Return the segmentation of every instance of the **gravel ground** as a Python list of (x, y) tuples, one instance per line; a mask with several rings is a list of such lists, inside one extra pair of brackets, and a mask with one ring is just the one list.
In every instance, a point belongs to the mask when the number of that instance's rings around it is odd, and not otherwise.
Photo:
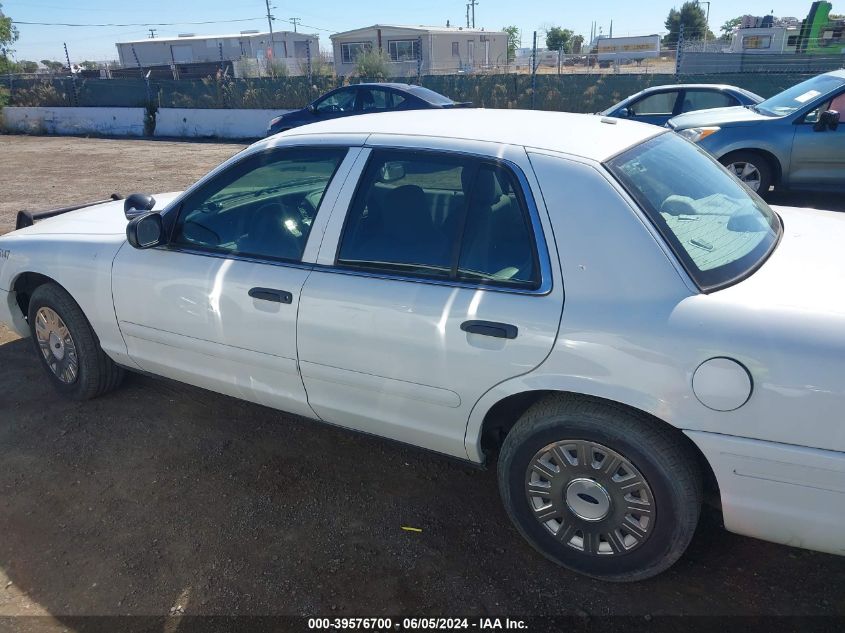
[[(722, 531), (718, 513), (707, 509), (689, 551), (674, 568), (653, 580), (632, 585), (602, 584), (558, 569), (530, 549), (511, 526), (498, 500), (495, 473), (375, 438), (353, 434), (173, 382), (131, 374), (119, 391), (86, 404), (64, 401), (50, 389), (29, 342), (0, 329), (0, 615), (52, 615), (57, 631), (65, 629), (64, 616), (114, 614), (299, 614), (311, 616), (560, 614), (587, 617), (610, 615), (845, 615), (845, 559), (771, 544)], [(42, 208), (102, 197), (103, 193), (179, 190), (242, 146), (233, 144), (0, 136), (0, 227), (10, 228), (18, 208)], [(842, 205), (835, 197), (788, 198), (787, 204)], [(421, 532), (403, 531), (402, 526), (419, 527)]]

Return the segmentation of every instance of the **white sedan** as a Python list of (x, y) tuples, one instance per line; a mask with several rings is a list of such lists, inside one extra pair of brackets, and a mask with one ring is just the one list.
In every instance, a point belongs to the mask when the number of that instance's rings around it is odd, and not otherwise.
[(496, 464), (503, 503), (522, 536), (551, 561), (596, 578), (629, 582), (663, 572), (681, 556), (693, 535), (706, 491), (720, 501), (726, 529), (767, 540), (839, 554), (845, 553), (845, 274), (841, 255), (845, 216), (792, 208), (773, 210), (697, 147), (663, 128), (587, 115), (514, 111), (456, 110), (372, 115), (309, 125), (259, 142), (220, 166), (185, 192), (101, 204), (55, 216), (0, 238), (0, 319), (30, 338), (52, 384), (69, 398), (88, 399), (117, 388), (125, 369), (152, 373), (324, 422), (405, 442), (478, 464)]

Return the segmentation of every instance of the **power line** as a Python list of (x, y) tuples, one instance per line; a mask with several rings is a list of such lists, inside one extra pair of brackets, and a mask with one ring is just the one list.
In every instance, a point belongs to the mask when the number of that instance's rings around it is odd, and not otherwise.
[(70, 27), (152, 27), (167, 26), (190, 25), (198, 25), (228, 23), (246, 22), (260, 20), (264, 18), (264, 16), (250, 18), (223, 20), (217, 20), (190, 22), (149, 23), (107, 23), (91, 24), (69, 23), (52, 23), (12, 20), (13, 23), (24, 25), (55, 26)]

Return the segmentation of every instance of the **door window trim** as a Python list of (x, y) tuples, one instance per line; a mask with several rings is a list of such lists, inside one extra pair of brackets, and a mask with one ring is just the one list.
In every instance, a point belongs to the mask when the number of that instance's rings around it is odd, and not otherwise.
[(335, 167), (324, 188), (315, 212), (315, 219), (319, 216), (327, 192), (332, 185), (337, 174), (348, 157), (352, 147), (344, 144), (334, 145), (296, 145), (268, 148), (247, 154), (210, 178), (187, 191), (185, 196), (166, 215), (172, 218), (166, 223), (167, 241), (155, 249), (188, 254), (199, 255), (257, 263), (297, 267), (312, 267), (311, 263), (301, 261), (307, 249), (307, 243), (311, 236), (310, 229), (301, 258), (295, 259), (243, 253), (210, 247), (174, 243), (176, 232), (183, 215), (185, 202), (202, 190), (246, 162), (260, 156), (270, 156), (295, 151), (321, 149), (342, 151), (343, 155)]
[[(509, 160), (470, 152), (435, 149), (424, 149), (395, 146), (366, 146), (371, 151), (361, 171), (352, 196), (344, 213), (343, 224), (336, 245), (332, 264), (315, 264), (313, 269), (347, 275), (433, 285), (527, 295), (549, 295), (553, 288), (551, 259), (539, 211), (528, 180), (520, 166)], [(505, 285), (483, 280), (477, 281), (427, 276), (423, 274), (407, 274), (386, 270), (365, 269), (338, 263), (340, 251), (350, 218), (350, 212), (361, 191), (370, 165), (378, 152), (407, 152), (415, 156), (425, 155), (434, 157), (441, 156), (448, 158), (469, 158), (479, 162), (474, 166), (476, 170), (484, 165), (503, 168), (514, 177), (517, 187), (516, 195), (521, 203), (521, 211), (528, 214), (528, 228), (533, 245), (534, 262), (539, 275), (538, 284), (533, 288)]]

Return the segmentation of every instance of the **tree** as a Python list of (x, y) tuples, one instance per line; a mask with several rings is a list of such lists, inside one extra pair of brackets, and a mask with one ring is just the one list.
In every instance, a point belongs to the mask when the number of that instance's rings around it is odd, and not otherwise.
[(581, 54), (582, 50), (583, 43), (585, 39), (584, 36), (579, 34), (574, 36), (571, 41), (571, 52), (577, 54)]
[(705, 10), (695, 1), (687, 1), (682, 5), (680, 10), (671, 9), (665, 22), (665, 28), (669, 31), (663, 39), (663, 45), (669, 47), (677, 46), (681, 23), (684, 27), (684, 39), (689, 40), (703, 39), (706, 32), (708, 39), (715, 38), (708, 28)]
[(57, 73), (62, 71), (65, 65), (61, 62), (44, 59), (39, 62), (48, 69), (52, 73)]
[(17, 63), (21, 72), (31, 74), (37, 72), (38, 67), (38, 63), (33, 61), (26, 60), (22, 60)]
[(99, 67), (99, 63), (92, 61), (83, 61), (78, 65), (85, 70), (97, 70)]
[(363, 50), (357, 57), (355, 61), (356, 69), (356, 73), (359, 77), (378, 80), (383, 80), (388, 78), (389, 70), (389, 60), (386, 54), (383, 50), (375, 49)]
[(736, 28), (740, 25), (742, 21), (742, 17), (737, 17), (726, 21), (720, 28), (722, 35), (722, 39), (726, 41), (730, 39), (731, 35)]
[(555, 26), (546, 30), (546, 48), (550, 50), (565, 53), (570, 52), (571, 41), (574, 34), (572, 30)]
[(14, 65), (10, 58), (12, 51), (11, 45), (18, 39), (19, 34), (13, 23), (11, 18), (6, 16), (2, 11), (2, 4), (0, 4), (0, 72), (7, 72), (13, 69)]
[(569, 52), (571, 45), (571, 41), (573, 37), (573, 31), (569, 29), (564, 29), (560, 27), (554, 26), (546, 29), (546, 49), (558, 52), (558, 74), (560, 74), (561, 68), (561, 59), (562, 53)]
[(502, 29), (507, 35), (507, 60), (509, 64), (515, 60), (517, 50), (521, 45), (521, 33), (518, 27), (513, 25), (511, 26), (507, 26)]

